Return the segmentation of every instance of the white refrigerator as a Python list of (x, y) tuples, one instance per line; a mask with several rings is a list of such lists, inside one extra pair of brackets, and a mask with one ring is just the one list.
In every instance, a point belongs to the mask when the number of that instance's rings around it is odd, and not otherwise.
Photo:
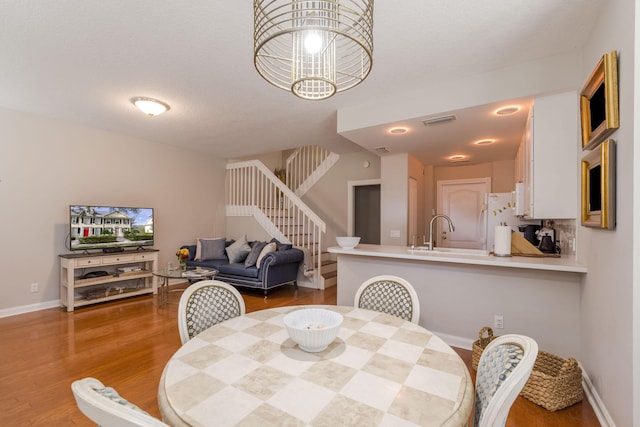
[(501, 225), (507, 225), (511, 227), (512, 231), (518, 231), (518, 225), (523, 222), (515, 215), (515, 192), (507, 193), (490, 193), (486, 194), (486, 201), (485, 206), (487, 238), (486, 241), (486, 250), (490, 251), (494, 251), (494, 239), (495, 227)]

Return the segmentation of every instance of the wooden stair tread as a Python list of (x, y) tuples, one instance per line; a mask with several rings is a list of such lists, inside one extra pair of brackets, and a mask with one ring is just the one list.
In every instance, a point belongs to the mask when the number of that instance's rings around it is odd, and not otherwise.
[(326, 279), (330, 278), (337, 277), (337, 271), (332, 271), (330, 272), (323, 273), (320, 275)]

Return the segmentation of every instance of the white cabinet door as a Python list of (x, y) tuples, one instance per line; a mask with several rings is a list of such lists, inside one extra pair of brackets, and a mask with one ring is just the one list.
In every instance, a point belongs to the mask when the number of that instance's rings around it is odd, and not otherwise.
[(532, 167), (530, 171), (525, 171), (525, 197), (529, 202), (525, 207), (525, 216), (534, 219), (575, 219), (578, 215), (578, 169), (577, 152), (579, 141), (579, 114), (577, 93), (574, 91), (536, 98), (534, 102), (530, 125), (531, 136), (528, 152), (530, 159), (524, 164)]

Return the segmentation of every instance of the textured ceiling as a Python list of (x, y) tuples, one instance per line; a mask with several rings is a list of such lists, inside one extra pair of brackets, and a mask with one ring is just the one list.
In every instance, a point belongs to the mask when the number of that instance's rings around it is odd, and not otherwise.
[[(369, 79), (357, 87), (325, 101), (303, 101), (266, 83), (255, 71), (252, 58), (253, 4), (247, 0), (194, 0), (186, 2), (158, 0), (3, 0), (0, 4), (0, 106), (77, 123), (230, 158), (318, 143), (337, 152), (353, 151), (357, 146), (336, 133), (336, 111), (344, 106), (357, 105), (417, 86), (428, 76), (476, 73), (578, 49), (584, 43), (603, 0), (444, 0), (377, 0), (374, 15), (374, 63)], [(150, 96), (171, 104), (170, 112), (152, 119), (137, 111), (128, 100), (134, 96)]]

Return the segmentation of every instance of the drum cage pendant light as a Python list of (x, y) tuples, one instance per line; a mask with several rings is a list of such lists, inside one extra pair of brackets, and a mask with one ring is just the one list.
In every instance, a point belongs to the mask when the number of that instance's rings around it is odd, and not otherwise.
[(328, 98), (339, 92), (352, 88), (362, 82), (370, 72), (372, 64), (373, 40), (373, 0), (326, 0), (322, 1), (302, 0), (254, 0), (254, 65), (261, 76), (276, 87), (292, 92), (298, 97), (309, 100), (320, 100)]

